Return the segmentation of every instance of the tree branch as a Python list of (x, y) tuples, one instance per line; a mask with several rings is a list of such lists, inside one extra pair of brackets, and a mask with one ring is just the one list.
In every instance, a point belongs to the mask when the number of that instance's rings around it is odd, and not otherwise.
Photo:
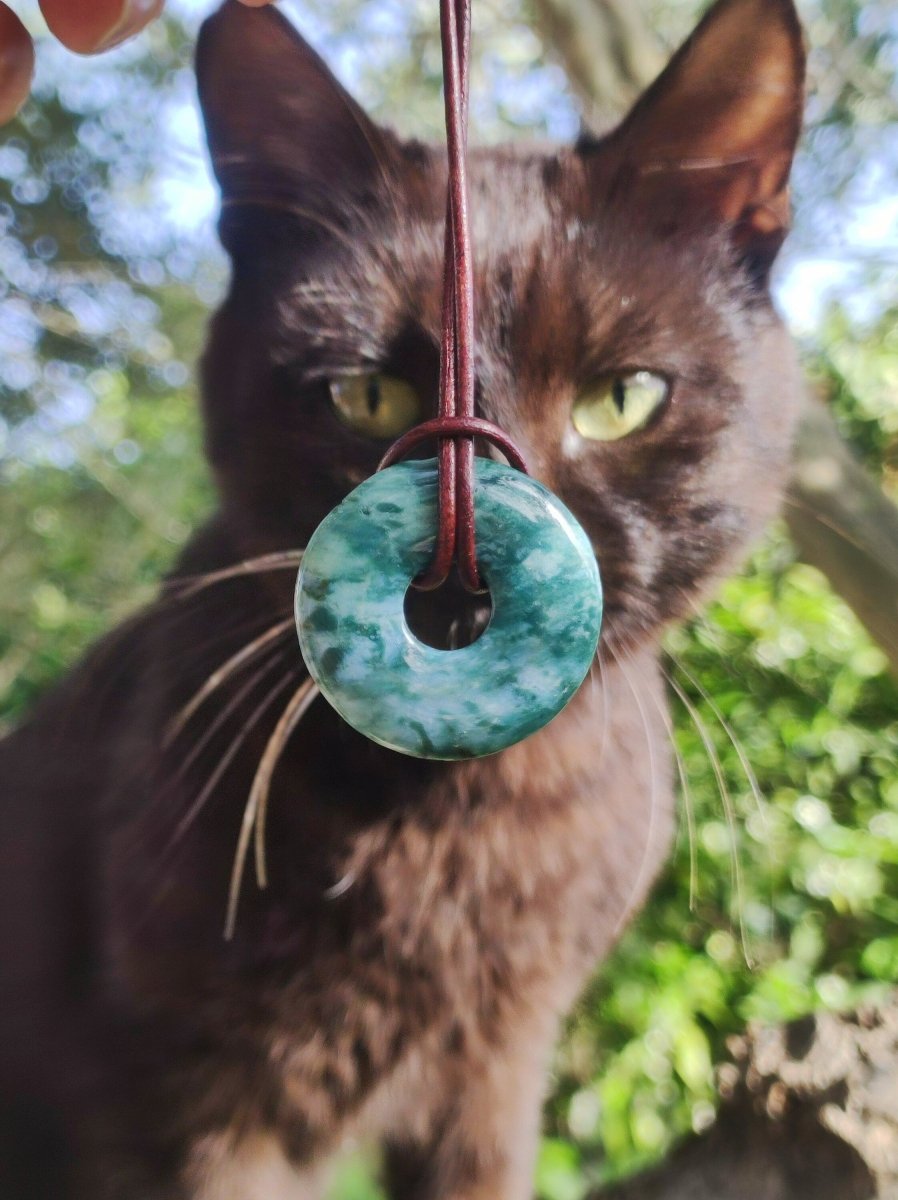
[(807, 401), (795, 443), (793, 474), (787, 492), (785, 514), (790, 532), (801, 559), (822, 571), (888, 656), (894, 673), (898, 676), (898, 509), (866, 474), (841, 437), (829, 412), (819, 402)]
[(554, 50), (584, 106), (586, 123), (592, 128), (600, 128), (616, 120), (664, 65), (664, 55), (658, 42), (645, 23), (638, 5), (626, 0), (531, 0), (535, 24), (546, 46)]

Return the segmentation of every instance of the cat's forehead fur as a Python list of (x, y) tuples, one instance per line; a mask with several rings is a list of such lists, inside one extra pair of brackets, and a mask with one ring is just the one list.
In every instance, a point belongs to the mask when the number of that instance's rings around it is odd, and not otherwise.
[[(731, 267), (732, 254), (722, 236), (676, 240), (660, 238), (619, 205), (596, 205), (580, 157), (567, 147), (482, 147), (472, 152), (469, 159), (470, 208), (473, 249), (479, 403), (485, 414), (522, 433), (521, 423), (529, 419), (542, 439), (555, 401), (568, 406), (579, 388), (608, 372), (650, 368), (687, 383), (718, 387), (717, 404), (725, 405), (732, 390), (730, 375), (758, 323), (770, 324), (770, 310), (760, 310), (743, 276)], [(411, 173), (385, 185), (385, 197), (369, 211), (358, 209), (346, 215), (354, 230), (348, 251), (336, 238), (332, 253), (296, 261), (294, 279), (280, 296), (277, 359), (291, 360), (301, 344), (313, 372), (341, 372), (383, 362), (401, 331), (411, 324), (436, 349), (440, 339), (446, 169), (444, 149), (415, 146)]]
[[(538, 364), (545, 376), (575, 386), (607, 367), (637, 367), (653, 350), (679, 371), (694, 370), (696, 345), (685, 346), (675, 313), (705, 314), (710, 320), (694, 322), (709, 353), (744, 330), (744, 311), (753, 300), (740, 273), (724, 271), (732, 256), (722, 237), (674, 241), (657, 238), (621, 206), (597, 206), (591, 197), (581, 158), (565, 146), (523, 146), (482, 147), (471, 152), (468, 165), (479, 368), (488, 373), (502, 367), (515, 377)], [(363, 354), (379, 362), (402, 322), (413, 321), (437, 347), (440, 336), (446, 178), (445, 150), (415, 145), (413, 172), (385, 184), (384, 195), (370, 212), (358, 206), (343, 214), (353, 230), (348, 248), (335, 237), (331, 253), (296, 260), (293, 282), (284, 292), (279, 305), (289, 340), (297, 334), (297, 316), (307, 332), (341, 318), (364, 339)], [(490, 379), (481, 378), (481, 394), (487, 404)]]

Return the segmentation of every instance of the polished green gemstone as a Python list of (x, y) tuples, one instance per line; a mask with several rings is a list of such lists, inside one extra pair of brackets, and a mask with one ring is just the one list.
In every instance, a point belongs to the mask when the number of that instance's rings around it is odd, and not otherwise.
[(581, 526), (559, 500), (540, 483), (515, 470), (483, 458), (476, 459), (475, 503), (478, 562), (492, 597), (493, 612), (485, 632), (472, 644), (456, 650), (439, 650), (422, 643), (408, 627), (403, 602), (411, 580), (423, 570), (431, 557), (437, 520), (437, 469), (435, 460), (403, 462), (378, 473), (358, 487), (324, 519), (307, 545), (297, 583), (296, 617), (303, 656), (322, 693), (351, 726), (389, 748), (417, 757), (452, 760), (491, 754), (521, 740), (550, 721), (572, 697), (584, 679), (595, 654), (602, 614), (601, 586), (594, 552)]

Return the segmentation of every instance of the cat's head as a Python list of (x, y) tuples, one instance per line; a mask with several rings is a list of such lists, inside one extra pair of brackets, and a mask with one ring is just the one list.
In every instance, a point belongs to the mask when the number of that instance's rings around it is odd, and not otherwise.
[[(568, 147), (472, 149), (469, 164), (476, 275), (477, 383), (479, 412), (511, 433), (536, 475), (558, 494), (580, 519), (597, 550), (606, 592), (606, 630), (622, 644), (655, 637), (664, 622), (683, 614), (707, 581), (729, 567), (775, 507), (784, 478), (799, 383), (791, 345), (769, 303), (768, 275), (788, 224), (788, 176), (800, 126), (804, 65), (801, 32), (791, 0), (721, 0), (615, 132)], [(221, 236), (234, 264), (229, 295), (215, 319), (203, 371), (209, 449), (230, 518), (262, 541), (301, 545), (328, 510), (373, 470), (390, 441), (410, 425), (436, 413), (446, 151), (403, 140), (372, 122), (287, 22), (273, 9), (250, 9), (230, 0), (203, 27), (198, 50), (199, 88), (214, 168), (222, 189)]]

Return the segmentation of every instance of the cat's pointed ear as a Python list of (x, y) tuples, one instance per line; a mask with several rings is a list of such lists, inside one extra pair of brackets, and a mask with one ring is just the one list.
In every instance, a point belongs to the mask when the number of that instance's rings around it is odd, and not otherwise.
[(676, 214), (725, 223), (759, 274), (766, 274), (789, 227), (788, 179), (802, 120), (805, 68), (804, 40), (793, 0), (718, 0), (654, 84), (647, 90), (606, 144), (614, 191), (635, 189), (644, 193), (676, 223)]
[(199, 95), (214, 170), (226, 203), (240, 201), (325, 208), (330, 213), (342, 203), (371, 192), (388, 171), (396, 143), (392, 135), (375, 125), (293, 27), (274, 7), (252, 8), (233, 0), (227, 0), (203, 25), (197, 42), (196, 65)]

